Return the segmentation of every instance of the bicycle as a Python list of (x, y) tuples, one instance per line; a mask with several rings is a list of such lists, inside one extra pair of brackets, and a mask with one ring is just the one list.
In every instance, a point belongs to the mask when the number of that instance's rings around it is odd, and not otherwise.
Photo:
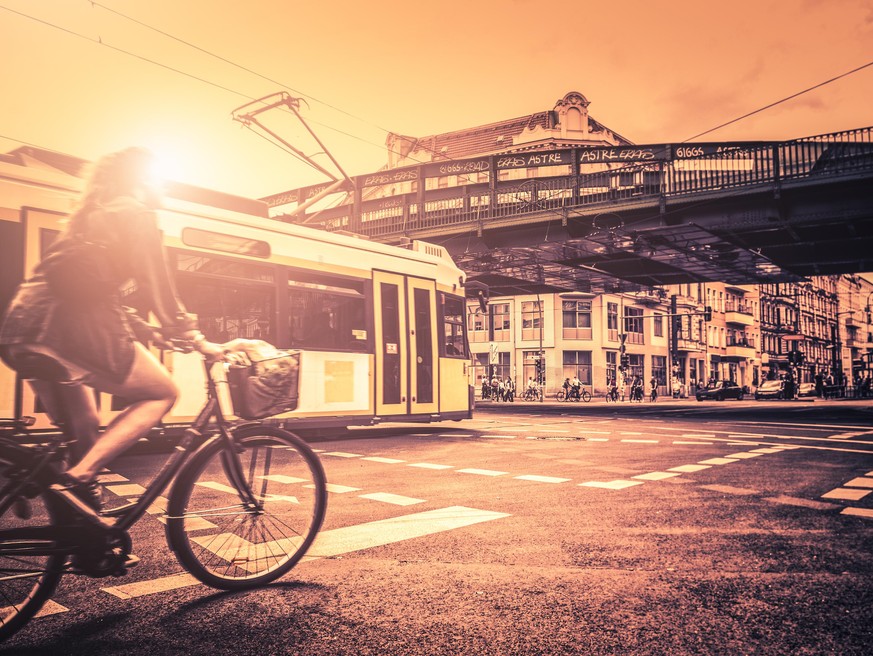
[(538, 389), (530, 388), (526, 388), (523, 394), (523, 401), (536, 401), (541, 399), (541, 391)]
[(561, 402), (565, 400), (579, 402), (577, 401), (590, 402), (592, 397), (591, 394), (588, 390), (571, 388), (568, 392), (562, 388), (557, 391), (555, 397), (557, 401)]
[(236, 591), (260, 586), (280, 578), (296, 565), (310, 547), (325, 517), (327, 499), (325, 471), (313, 450), (295, 434), (257, 420), (231, 425), (221, 410), (213, 368), (224, 364), (205, 362), (207, 392), (205, 404), (172, 453), (138, 499), (98, 514), (58, 483), (71, 439), (65, 433), (28, 447), (8, 435), (0, 435), (0, 635), (1, 642), (23, 628), (53, 594), (63, 575), (82, 575), (94, 578), (123, 575), (137, 560), (129, 558), (132, 544), (128, 531), (169, 487), (165, 530), (167, 542), (180, 564), (199, 581), (219, 589)]
[(613, 386), (606, 392), (605, 399), (607, 403), (611, 402), (616, 403), (619, 401), (619, 391), (617, 387)]

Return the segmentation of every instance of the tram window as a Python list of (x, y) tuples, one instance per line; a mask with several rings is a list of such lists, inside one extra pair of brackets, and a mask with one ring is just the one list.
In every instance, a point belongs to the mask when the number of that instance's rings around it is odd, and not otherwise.
[(179, 272), (210, 274), (229, 276), (263, 282), (274, 282), (274, 270), (271, 266), (256, 264), (238, 259), (205, 256), (197, 253), (179, 251), (175, 252), (176, 268)]
[(255, 257), (268, 258), (271, 252), (269, 244), (265, 241), (191, 228), (184, 228), (182, 232), (182, 242), (189, 246), (236, 254), (246, 255)]
[(443, 347), (445, 356), (467, 359), (468, 355), (464, 326), (464, 312), (465, 304), (462, 298), (444, 294), (440, 294), (442, 308), (444, 332)]
[(323, 277), (319, 280), (313, 276), (292, 274), (294, 279), (289, 280), (289, 309), (288, 316), (291, 347), (299, 348), (366, 351), (369, 343), (366, 322), (365, 299), (362, 282)]
[(188, 311), (197, 315), (200, 328), (208, 340), (220, 343), (238, 338), (257, 339), (275, 343), (275, 331), (273, 321), (275, 314), (275, 293), (273, 287), (219, 280), (200, 279), (182, 275), (177, 278), (178, 291)]

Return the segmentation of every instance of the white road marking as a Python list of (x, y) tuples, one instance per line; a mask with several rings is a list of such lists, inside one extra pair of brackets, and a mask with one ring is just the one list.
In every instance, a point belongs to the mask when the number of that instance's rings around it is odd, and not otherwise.
[[(42, 617), (69, 611), (68, 608), (50, 599), (49, 599), (37, 613), (34, 617)], [(5, 612), (10, 609), (3, 609), (3, 612)]]
[(426, 469), (437, 470), (442, 470), (455, 468), (450, 465), (427, 463), (412, 463), (407, 466)]
[[(446, 508), (407, 515), (321, 532), (302, 562), (333, 556), (442, 532), (510, 516), (509, 514), (474, 509), (460, 506)], [(193, 576), (186, 573), (101, 589), (123, 600), (200, 584)], [(264, 543), (264, 548), (268, 548), (268, 543)]]
[(667, 470), (671, 472), (690, 473), (701, 471), (711, 467), (708, 465), (698, 465), (691, 464), (674, 467)]
[(723, 465), (733, 463), (739, 461), (737, 459), (729, 458), (721, 458), (718, 457), (700, 461), (698, 464), (709, 465)]
[(681, 475), (678, 473), (657, 471), (644, 474), (634, 476), (631, 478), (642, 480), (652, 481), (663, 480)]
[(555, 483), (560, 483), (572, 480), (568, 478), (562, 478), (545, 476), (533, 475), (521, 475), (513, 478), (520, 480), (532, 481), (536, 482)]
[(854, 488), (845, 488), (841, 487), (830, 491), (822, 495), (822, 498), (855, 501), (859, 500), (870, 494), (870, 490)]
[(628, 443), (640, 443), (655, 444), (659, 443), (659, 440), (643, 439), (622, 439), (621, 442)]
[(692, 441), (683, 441), (678, 440), (671, 442), (675, 445), (712, 445), (712, 442)]
[(739, 495), (748, 495), (759, 494), (758, 490), (725, 485), (712, 484), (714, 485), (702, 485), (701, 488), (723, 493)]
[(843, 484), (845, 485), (843, 486), (864, 488), (873, 489), (873, 478), (869, 477), (857, 477)]
[(378, 501), (401, 506), (413, 505), (426, 502), (424, 500), (395, 494), (378, 492), (359, 495), (360, 498)]
[(379, 463), (388, 464), (396, 464), (406, 462), (403, 460), (383, 457), (373, 456), (363, 457), (362, 460), (370, 461)]
[[(340, 494), (351, 492), (359, 491), (362, 489), (359, 488), (330, 483), (326, 483), (326, 488), (328, 492)], [(313, 484), (309, 484), (302, 486), (306, 488), (314, 489), (317, 487)]]
[(861, 517), (871, 519), (873, 519), (873, 509), (859, 508), (853, 508), (849, 507), (842, 510), (841, 514)]
[(515, 439), (517, 435), (497, 435), (490, 434), (486, 435), (482, 435), (481, 437), (483, 438), (498, 439)]
[(138, 484), (131, 483), (129, 484), (106, 486), (106, 489), (119, 496), (136, 496), (144, 494), (146, 491), (144, 487)]
[(103, 484), (119, 482), (125, 482), (129, 481), (129, 479), (121, 475), (113, 473), (102, 473), (98, 475), (97, 479), (99, 483)]
[(319, 533), (312, 547), (306, 557), (307, 560), (323, 557), (329, 557), (455, 529), (511, 516), (507, 514), (459, 506), (445, 508), (380, 520)]
[(308, 479), (278, 474), (271, 474), (273, 475), (259, 476), (257, 478), (279, 483), (284, 484), (292, 484), (305, 482), (312, 479)]
[(607, 482), (595, 481), (591, 481), (580, 483), (579, 486), (598, 488), (615, 490), (619, 490), (634, 486), (643, 484), (643, 481), (617, 480)]
[(739, 453), (730, 454), (724, 457), (730, 458), (739, 459), (748, 459), (761, 456), (761, 453), (747, 452), (737, 452)]
[(199, 584), (199, 581), (189, 574), (185, 573), (123, 585), (101, 588), (101, 590), (122, 599), (130, 599), (143, 596), (178, 589), (180, 588)]
[(463, 473), (478, 475), (489, 476), (494, 477), (506, 475), (509, 472), (472, 468), (466, 469), (460, 469), (456, 471)]
[(764, 498), (765, 501), (787, 505), (807, 508), (817, 510), (832, 510), (840, 507), (838, 505), (800, 498), (781, 495), (776, 497), (770, 497)]
[(344, 452), (325, 452), (321, 455), (338, 457), (345, 458), (360, 458), (361, 456), (360, 454), (356, 454)]

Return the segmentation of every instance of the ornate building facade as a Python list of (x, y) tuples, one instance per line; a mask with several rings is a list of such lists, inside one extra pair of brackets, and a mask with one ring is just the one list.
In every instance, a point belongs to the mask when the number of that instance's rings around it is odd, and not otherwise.
[[(490, 299), (486, 314), (474, 302), (468, 306), (468, 329), (473, 357), (471, 383), (479, 385), (484, 377), (512, 378), (519, 387), (531, 378), (539, 378), (553, 392), (565, 378), (576, 376), (595, 394), (603, 393), (612, 382), (638, 375), (648, 384), (654, 376), (664, 394), (678, 388), (682, 395), (711, 379), (729, 379), (752, 390), (764, 379), (790, 374), (800, 381), (813, 381), (818, 374), (851, 381), (869, 371), (873, 337), (868, 309), (873, 283), (857, 276), (822, 276), (803, 283), (741, 286), (712, 282), (677, 285), (641, 293), (517, 295)], [(589, 99), (573, 90), (558, 100), (550, 110), (423, 138), (389, 133), (387, 168), (497, 154), (526, 153), (581, 146), (626, 146), (634, 143), (589, 115)], [(448, 172), (446, 176), (426, 180), (435, 187), (485, 182), (487, 175), (468, 171)], [(380, 196), (412, 192), (418, 182), (399, 182), (393, 186), (372, 188)], [(533, 176), (527, 169), (500, 170), (500, 180)], [(794, 354), (803, 353), (801, 363)]]

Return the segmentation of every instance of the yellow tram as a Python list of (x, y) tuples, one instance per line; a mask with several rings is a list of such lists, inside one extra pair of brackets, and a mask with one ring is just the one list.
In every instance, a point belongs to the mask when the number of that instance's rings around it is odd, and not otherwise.
[[(203, 333), (212, 341), (222, 342), (237, 338), (257, 339), (300, 352), (300, 388), (297, 408), (275, 418), (292, 430), (402, 421), (426, 422), (470, 417), (473, 397), (468, 382), (469, 352), (465, 325), (464, 275), (442, 247), (415, 240), (405, 249), (270, 219), (265, 203), (180, 184), (170, 184), (159, 219), (180, 295), (188, 310), (198, 315)], [(77, 175), (83, 161), (26, 147), (0, 157), (0, 308), (5, 309), (15, 288), (46, 251), (74, 207), (84, 181)], [(189, 422), (202, 404), (205, 392), (200, 355), (160, 352), (182, 393), (165, 421), (165, 426)], [(36, 416), (38, 429), (50, 427), (30, 389), (0, 363), (0, 417)], [(98, 404), (104, 425), (123, 407), (123, 401), (102, 394)], [(137, 307), (137, 290), (126, 290), (125, 304)]]

